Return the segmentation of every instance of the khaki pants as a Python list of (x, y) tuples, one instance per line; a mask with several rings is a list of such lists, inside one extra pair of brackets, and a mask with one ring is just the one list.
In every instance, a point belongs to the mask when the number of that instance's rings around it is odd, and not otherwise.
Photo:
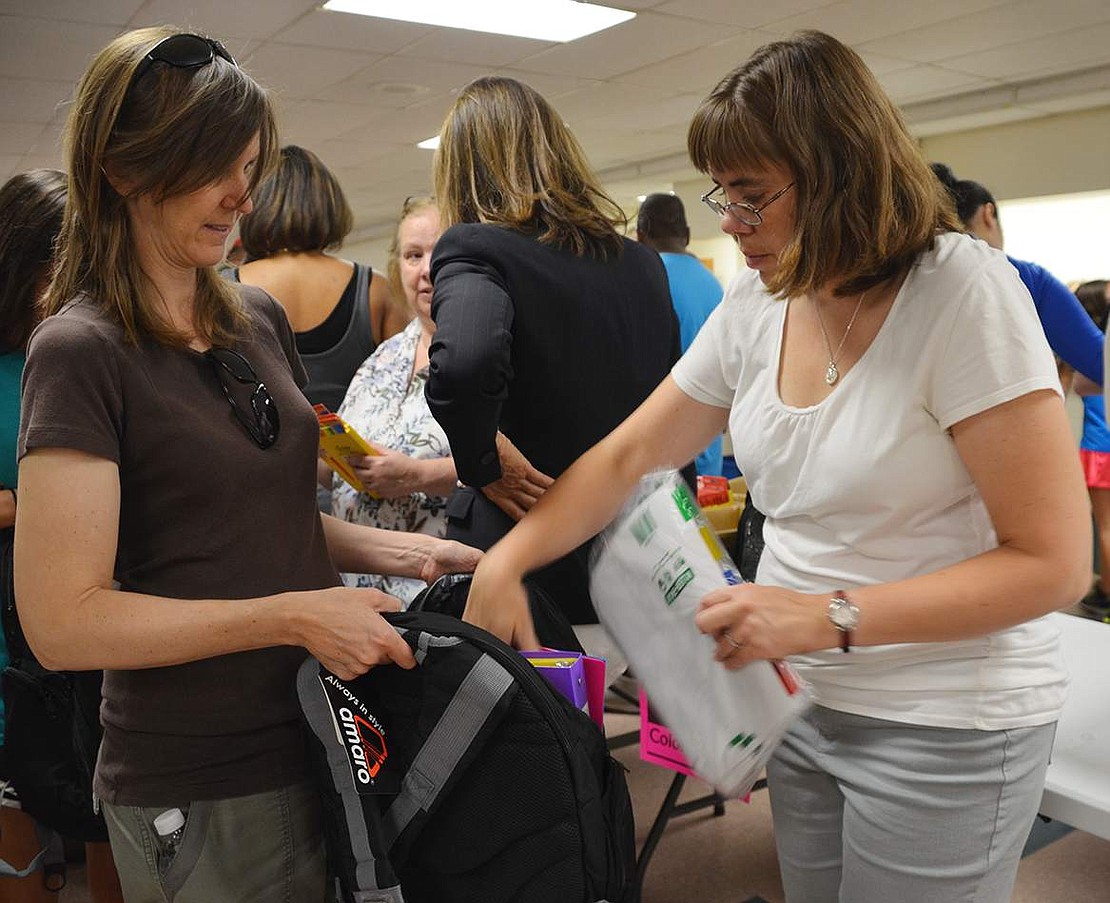
[(102, 804), (126, 903), (222, 903), (323, 903), (326, 899), (326, 866), (318, 797), (308, 783), (255, 795), (214, 801), (195, 801), (186, 808), (186, 825), (174, 851), (155, 832), (152, 822), (164, 809)]

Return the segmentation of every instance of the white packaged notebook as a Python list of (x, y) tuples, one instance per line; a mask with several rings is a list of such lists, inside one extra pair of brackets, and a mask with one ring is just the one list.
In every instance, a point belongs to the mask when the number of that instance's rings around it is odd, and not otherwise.
[(806, 686), (786, 662), (759, 661), (733, 672), (714, 660), (715, 640), (699, 632), (693, 621), (702, 597), (714, 589), (741, 582), (738, 571), (698, 507), (692, 493), (677, 472), (669, 471), (645, 476), (638, 491), (596, 541), (592, 555), (590, 591), (600, 619), (627, 658), (652, 704), (683, 748), (692, 768), (722, 796), (735, 798), (749, 791), (793, 720), (811, 704)]

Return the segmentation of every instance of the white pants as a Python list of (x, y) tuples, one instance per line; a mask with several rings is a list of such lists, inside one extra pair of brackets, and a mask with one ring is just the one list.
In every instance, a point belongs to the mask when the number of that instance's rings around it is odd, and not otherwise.
[(1009, 901), (1021, 854), (1039, 806), (1056, 724), (1000, 732), (922, 727), (863, 717), (815, 707), (793, 728), (767, 768), (779, 861), (787, 900), (791, 903), (1001, 903)]

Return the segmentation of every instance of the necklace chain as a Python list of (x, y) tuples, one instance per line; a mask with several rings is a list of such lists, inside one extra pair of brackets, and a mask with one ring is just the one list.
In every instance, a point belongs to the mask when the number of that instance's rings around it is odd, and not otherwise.
[(825, 382), (831, 386), (837, 382), (840, 376), (837, 364), (838, 359), (862, 306), (867, 290), (865, 290), (860, 296), (848, 324), (835, 352), (833, 351), (829, 337), (821, 315), (819, 303), (813, 298), (813, 305), (821, 332), (823, 336), (829, 358), (825, 374)]

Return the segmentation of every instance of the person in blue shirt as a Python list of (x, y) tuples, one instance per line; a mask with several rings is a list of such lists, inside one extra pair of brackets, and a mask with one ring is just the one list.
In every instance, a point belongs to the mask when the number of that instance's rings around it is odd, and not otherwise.
[[(658, 252), (666, 269), (672, 300), (680, 326), (681, 351), (685, 353), (703, 324), (722, 299), (723, 290), (715, 276), (693, 255), (687, 251), (690, 235), (683, 204), (677, 196), (667, 193), (654, 193), (647, 196), (642, 203), (637, 218), (637, 240)], [(718, 437), (695, 458), (695, 467), (699, 475), (721, 475), (723, 471), (722, 438)]]
[[(1038, 264), (1007, 256), (1031, 295), (1050, 347), (1067, 364), (1097, 385), (1103, 384), (1103, 335), (1066, 285)], [(996, 201), (988, 189), (973, 180), (957, 179), (951, 169), (943, 163), (932, 163), (932, 169), (953, 199), (959, 217), (968, 231), (995, 249), (1003, 250), (1003, 235)]]
[[(1107, 424), (1104, 395), (1100, 394), (1083, 396), (1084, 412), (1083, 432), (1080, 444), (1080, 456), (1089, 492), (1096, 531), (1100, 573), (1091, 590), (1080, 602), (1081, 609), (1091, 617), (1110, 623), (1110, 428)], [(1105, 280), (1096, 280), (1081, 284), (1075, 290), (1075, 295), (1096, 326), (1102, 331), (1106, 329), (1110, 308), (1109, 283)]]

